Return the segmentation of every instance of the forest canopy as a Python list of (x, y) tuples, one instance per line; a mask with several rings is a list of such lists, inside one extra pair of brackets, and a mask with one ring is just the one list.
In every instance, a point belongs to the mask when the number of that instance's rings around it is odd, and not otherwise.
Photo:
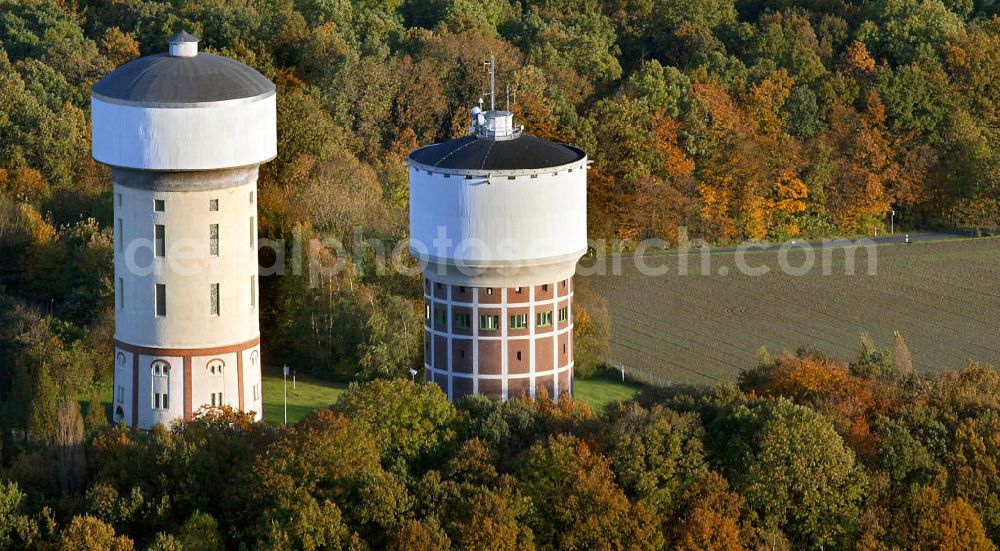
[[(421, 284), (415, 275), (380, 268), (368, 237), (395, 243), (406, 238), (408, 193), (405, 157), (413, 147), (466, 134), (469, 109), (484, 92), (483, 59), (496, 55), (499, 84), (517, 99), (512, 109), (529, 134), (582, 146), (594, 162), (588, 174), (590, 236), (630, 243), (653, 236), (674, 244), (689, 236), (713, 243), (872, 234), (892, 216), (909, 227), (962, 227), (996, 231), (1000, 217), (1000, 6), (992, 0), (93, 0), (0, 0), (0, 359), (0, 548), (213, 549), (255, 541), (276, 548), (593, 548), (721, 548), (993, 549), (1000, 536), (997, 440), (1000, 380), (992, 369), (976, 366), (934, 377), (917, 377), (904, 367), (902, 338), (892, 353), (866, 345), (850, 365), (807, 351), (767, 361), (742, 376), (740, 386), (706, 392), (664, 392), (598, 415), (569, 401), (448, 404), (437, 388), (394, 380), (421, 366)], [(212, 410), (191, 424), (139, 435), (107, 425), (97, 391), (110, 383), (113, 327), (113, 234), (110, 171), (90, 158), (89, 89), (100, 77), (132, 59), (166, 50), (166, 38), (183, 29), (201, 38), (201, 49), (242, 60), (278, 86), (278, 157), (261, 168), (258, 193), (261, 238), (327, 238), (344, 241), (351, 256), (338, 274), (261, 278), (262, 336), (269, 366), (286, 362), (325, 379), (359, 381), (340, 402), (292, 427), (266, 427), (232, 411)], [(592, 372), (605, 352), (609, 320), (600, 299), (581, 282), (574, 307), (577, 374)], [(329, 261), (324, 251), (305, 250), (311, 261)]]

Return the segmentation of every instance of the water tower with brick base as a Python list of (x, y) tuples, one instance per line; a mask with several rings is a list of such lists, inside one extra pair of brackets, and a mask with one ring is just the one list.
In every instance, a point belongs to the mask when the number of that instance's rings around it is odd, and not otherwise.
[(473, 108), (471, 135), (415, 149), (409, 156), (411, 252), (424, 263), (423, 272), (425, 311), (425, 378), (439, 385), (453, 402), (469, 394), (481, 394), (494, 399), (572, 395), (573, 355), (573, 277), (578, 260), (586, 251), (586, 187), (588, 159), (580, 148), (524, 135), (508, 110)]

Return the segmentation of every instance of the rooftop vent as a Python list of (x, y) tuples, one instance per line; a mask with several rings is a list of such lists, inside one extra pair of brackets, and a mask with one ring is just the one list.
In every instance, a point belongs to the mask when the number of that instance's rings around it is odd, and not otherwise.
[(169, 55), (173, 57), (195, 57), (198, 53), (198, 45), (199, 39), (190, 34), (185, 31), (180, 31), (168, 40), (169, 46)]

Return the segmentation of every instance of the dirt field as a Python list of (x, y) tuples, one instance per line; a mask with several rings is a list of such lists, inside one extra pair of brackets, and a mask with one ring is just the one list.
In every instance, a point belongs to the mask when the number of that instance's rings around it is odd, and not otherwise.
[[(756, 277), (740, 274), (734, 253), (709, 254), (711, 275), (700, 275), (701, 254), (687, 255), (689, 276), (677, 274), (684, 255), (668, 254), (647, 258), (648, 265), (669, 267), (668, 274), (657, 277), (641, 275), (629, 257), (622, 260), (622, 275), (588, 276), (588, 282), (608, 300), (612, 326), (610, 364), (624, 363), (627, 372), (641, 380), (657, 383), (709, 384), (734, 380), (740, 369), (754, 365), (759, 346), (766, 346), (773, 355), (784, 349), (815, 346), (836, 357), (849, 361), (857, 354), (859, 334), (867, 330), (883, 348), (891, 344), (893, 330), (899, 330), (907, 340), (917, 371), (962, 367), (970, 358), (1000, 366), (1000, 238), (884, 245), (876, 247), (876, 275), (867, 275), (866, 253), (856, 253), (856, 275), (846, 275), (844, 249), (829, 250), (831, 275), (822, 275), (823, 251), (815, 251), (815, 269), (800, 277), (780, 273), (778, 251), (748, 253), (744, 260), (752, 266), (769, 265), (771, 273)], [(792, 266), (801, 266), (805, 258), (800, 250), (786, 256)]]

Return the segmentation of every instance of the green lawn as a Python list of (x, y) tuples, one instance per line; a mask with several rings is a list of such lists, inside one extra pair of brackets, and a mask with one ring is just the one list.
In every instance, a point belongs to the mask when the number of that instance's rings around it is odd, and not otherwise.
[[(346, 385), (326, 382), (300, 375), (293, 390), (290, 378), (288, 384), (288, 419), (290, 424), (294, 424), (314, 409), (326, 407), (335, 401), (346, 390)], [(596, 376), (590, 379), (578, 379), (574, 381), (576, 398), (588, 404), (595, 412), (599, 412), (607, 405), (614, 402), (631, 400), (643, 387), (635, 383), (624, 383), (612, 377)], [(283, 418), (282, 399), (282, 379), (280, 373), (264, 373), (264, 419), (270, 423), (281, 423)]]
[[(305, 375), (299, 374), (293, 389), (291, 378), (288, 379), (288, 420), (290, 424), (296, 423), (313, 410), (326, 407), (336, 401), (346, 388), (345, 384), (325, 382)], [(597, 376), (590, 379), (575, 379), (576, 398), (586, 403), (596, 412), (601, 411), (606, 405), (614, 402), (631, 400), (640, 390), (642, 385), (631, 383), (625, 383), (610, 377)], [(263, 379), (264, 401), (264, 418), (266, 422), (276, 424), (283, 422), (283, 405), (282, 378), (280, 372), (265, 372)], [(107, 418), (111, 420), (111, 385), (100, 388), (100, 397), (105, 406)], [(89, 398), (89, 394), (79, 398), (82, 414), (86, 415)]]
[[(315, 409), (326, 407), (336, 401), (346, 388), (346, 385), (321, 381), (302, 374), (298, 374), (294, 389), (290, 376), (287, 383), (288, 403), (288, 424), (294, 424)], [(284, 417), (283, 402), (283, 384), (281, 372), (265, 372), (263, 376), (264, 420), (270, 423), (281, 423)]]
[(576, 400), (586, 403), (597, 413), (601, 411), (608, 405), (616, 402), (632, 400), (641, 390), (643, 385), (630, 382), (623, 382), (619, 379), (608, 376), (598, 375), (588, 379), (574, 379), (574, 396)]

